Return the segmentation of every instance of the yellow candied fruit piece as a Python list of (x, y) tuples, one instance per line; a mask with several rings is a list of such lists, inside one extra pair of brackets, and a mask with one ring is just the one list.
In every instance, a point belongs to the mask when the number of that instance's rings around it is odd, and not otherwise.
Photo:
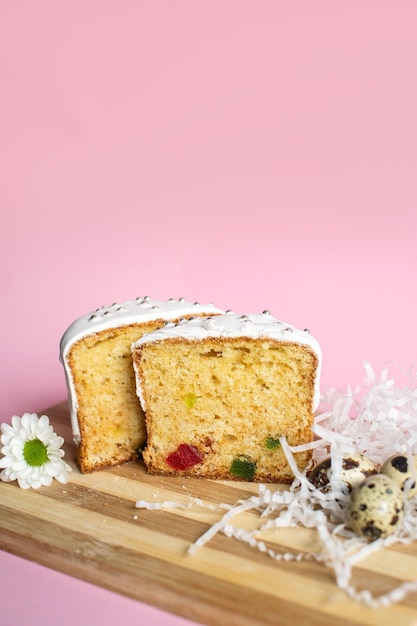
[(187, 393), (184, 397), (184, 402), (188, 409), (192, 409), (195, 405), (197, 401), (197, 396), (193, 393)]

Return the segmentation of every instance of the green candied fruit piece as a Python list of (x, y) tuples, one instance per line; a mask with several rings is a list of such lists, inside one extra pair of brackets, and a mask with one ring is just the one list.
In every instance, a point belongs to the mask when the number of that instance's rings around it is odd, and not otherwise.
[(264, 444), (266, 448), (270, 450), (274, 450), (280, 447), (281, 445), (278, 437), (267, 436), (264, 441)]
[(187, 393), (184, 397), (184, 401), (187, 408), (190, 409), (194, 407), (197, 401), (197, 398), (195, 394), (193, 393)]
[(247, 457), (241, 456), (233, 459), (232, 463), (229, 470), (231, 474), (244, 480), (249, 481), (253, 480), (255, 474), (256, 468), (256, 463), (252, 461)]

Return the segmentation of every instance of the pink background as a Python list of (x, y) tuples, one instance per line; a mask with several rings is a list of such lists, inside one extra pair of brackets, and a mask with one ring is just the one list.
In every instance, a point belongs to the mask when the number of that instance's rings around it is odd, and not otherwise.
[[(68, 2), (56, 0), (0, 0), (0, 86), (1, 326), (1, 422), (26, 411), (39, 411), (67, 397), (58, 355), (60, 335), (75, 318), (101, 305), (145, 295), (160, 299), (182, 296), (242, 312), (259, 312), (267, 308), (279, 318), (310, 329), (323, 345), (323, 387), (363, 381), (363, 360), (369, 360), (378, 372), (387, 360), (408, 367), (416, 363), (417, 111), (417, 5), (413, 0), (379, 1), (183, 0), (75, 0)], [(29, 613), (32, 626), (94, 622), (111, 626), (122, 612), (124, 626), (143, 623), (181, 625), (183, 620), (0, 552), (2, 579), (0, 598), (3, 626), (23, 623)]]

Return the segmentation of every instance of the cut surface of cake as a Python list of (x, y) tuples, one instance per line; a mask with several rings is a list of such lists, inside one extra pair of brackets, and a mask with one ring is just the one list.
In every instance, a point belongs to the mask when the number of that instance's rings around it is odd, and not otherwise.
[(60, 359), (64, 366), (74, 441), (78, 446), (78, 463), (80, 470), (84, 473), (123, 463), (133, 459), (146, 441), (145, 419), (136, 394), (131, 345), (145, 334), (161, 327), (169, 320), (175, 321), (193, 316), (218, 314), (222, 312), (211, 304), (205, 305), (189, 302), (183, 298), (161, 302), (145, 297), (103, 307), (74, 321), (64, 334), (60, 344)]
[[(264, 482), (291, 482), (293, 477), (280, 444), (279, 438), (285, 436), (290, 447), (312, 441), (311, 427), (320, 396), (319, 385), (321, 362), (321, 347), (309, 332), (279, 321), (266, 311), (260, 315), (239, 315), (229, 312), (219, 316), (188, 320), (175, 324), (169, 324), (132, 344), (137, 392), (146, 415), (147, 443), (143, 457), (149, 473)], [(310, 452), (298, 452), (295, 456), (298, 466), (303, 469), (310, 458)]]

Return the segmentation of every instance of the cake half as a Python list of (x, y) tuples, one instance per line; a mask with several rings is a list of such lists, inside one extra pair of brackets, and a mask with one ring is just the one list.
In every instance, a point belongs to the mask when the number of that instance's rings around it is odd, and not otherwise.
[(136, 393), (131, 351), (131, 344), (146, 334), (163, 326), (167, 320), (175, 321), (193, 316), (209, 316), (222, 312), (211, 305), (202, 305), (181, 299), (162, 302), (145, 297), (103, 307), (76, 320), (63, 335), (60, 345), (60, 359), (64, 365), (74, 440), (78, 447), (78, 463), (80, 470), (84, 473), (123, 463), (133, 459), (146, 442), (145, 419)]
[[(141, 338), (132, 346), (137, 392), (146, 415), (147, 443), (143, 457), (149, 473), (225, 479), (249, 480), (259, 482), (292, 482), (293, 476), (279, 441), (284, 436), (291, 447), (312, 441), (312, 424), (319, 399), (319, 383), (321, 363), (320, 345), (309, 333), (277, 320), (266, 311), (262, 315), (238, 315), (231, 313), (170, 324)], [(304, 468), (310, 457), (310, 452), (299, 452), (296, 456), (298, 467)]]

